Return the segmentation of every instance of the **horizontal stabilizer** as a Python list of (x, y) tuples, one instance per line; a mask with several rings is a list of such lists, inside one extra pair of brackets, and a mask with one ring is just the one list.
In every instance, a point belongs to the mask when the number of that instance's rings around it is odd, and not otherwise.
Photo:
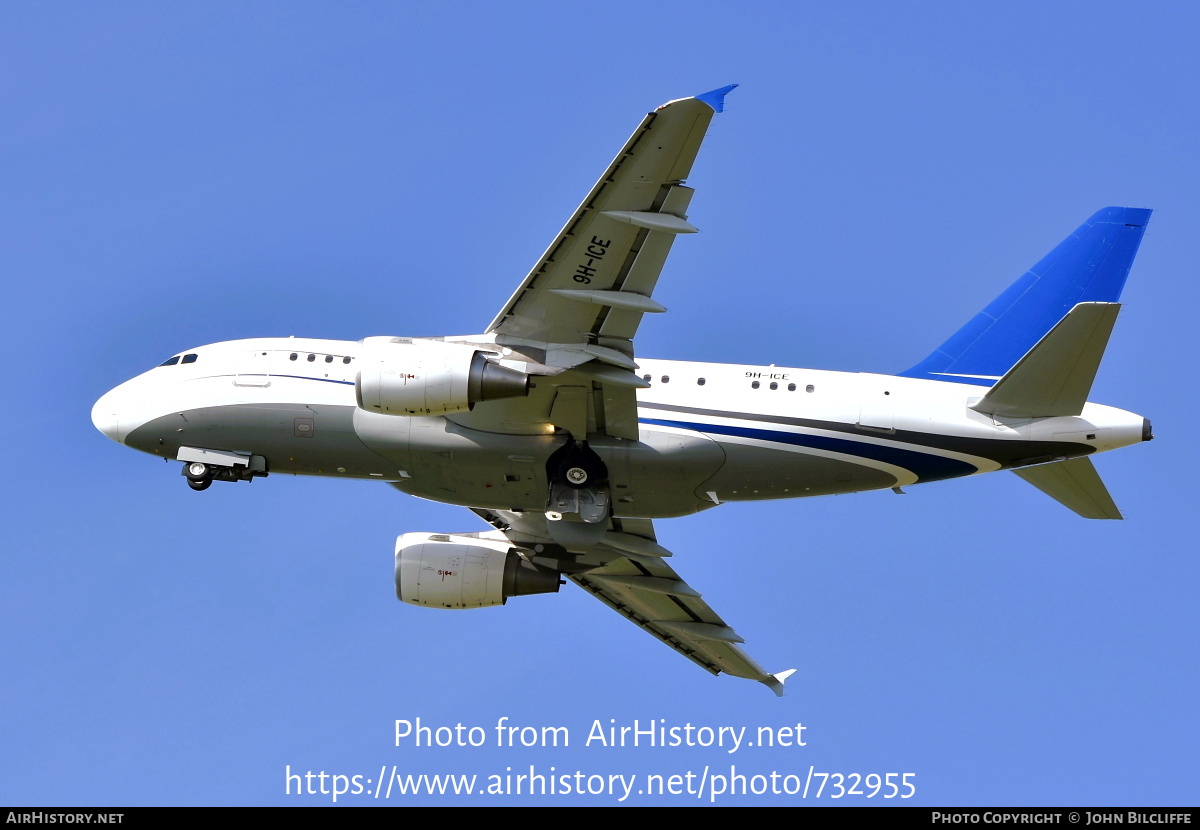
[(971, 408), (984, 414), (1005, 417), (1077, 416), (1082, 412), (1120, 308), (1119, 303), (1079, 303), (1055, 326)]
[(1017, 469), (1013, 472), (1040, 490), (1083, 517), (1093, 519), (1119, 519), (1123, 518), (1089, 458), (1076, 458), (1053, 463)]

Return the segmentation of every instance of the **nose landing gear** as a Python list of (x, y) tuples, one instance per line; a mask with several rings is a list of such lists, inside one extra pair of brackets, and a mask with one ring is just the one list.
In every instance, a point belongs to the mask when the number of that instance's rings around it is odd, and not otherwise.
[(192, 462), (184, 465), (184, 473), (189, 487), (194, 490), (199, 491), (205, 490), (211, 485), (213, 477), (212, 468), (207, 464), (200, 462)]
[(186, 479), (188, 485), (192, 490), (201, 491), (208, 489), (214, 480), (219, 481), (250, 481), (254, 478), (267, 475), (266, 470), (252, 470), (242, 466), (225, 466), (196, 461), (184, 463), (181, 473)]

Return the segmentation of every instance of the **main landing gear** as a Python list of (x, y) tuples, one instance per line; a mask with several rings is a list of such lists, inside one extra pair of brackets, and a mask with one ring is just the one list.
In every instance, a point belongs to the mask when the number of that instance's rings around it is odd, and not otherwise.
[(574, 489), (586, 489), (597, 484), (601, 481), (607, 479), (607, 468), (597, 454), (585, 445), (574, 444), (563, 449), (569, 450), (559, 461), (553, 478)]
[(561, 521), (565, 514), (575, 514), (580, 521), (590, 525), (599, 524), (608, 518), (611, 502), (608, 484), (608, 469), (598, 454), (584, 443), (579, 443), (572, 440), (551, 455), (547, 462), (547, 473), (550, 483), (550, 490), (547, 508), (548, 516), (555, 522)]

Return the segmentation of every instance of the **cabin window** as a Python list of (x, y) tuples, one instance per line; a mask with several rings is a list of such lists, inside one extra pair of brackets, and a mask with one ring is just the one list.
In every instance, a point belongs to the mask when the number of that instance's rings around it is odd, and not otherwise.
[(806, 392), (811, 393), (815, 391), (815, 389), (814, 385), (810, 384), (806, 386)]
[(776, 382), (771, 382), (769, 386), (770, 390), (774, 391), (778, 389), (778, 383)]
[(646, 374), (644, 375), (643, 376), (643, 380), (647, 382), (651, 382), (651, 376), (650, 374)]
[(160, 366), (169, 366), (176, 365), (180, 360), (180, 356), (177, 355), (170, 358), (163, 362)]
[(181, 362), (183, 364), (188, 364), (197, 362), (198, 355), (194, 353), (192, 354), (187, 354), (182, 357)]
[(752, 389), (756, 389), (760, 388), (760, 382), (756, 380), (751, 382), (751, 387)]
[(332, 363), (333, 361), (333, 356), (331, 355), (327, 355), (325, 359), (326, 364), (327, 363)]
[(316, 356), (315, 354), (309, 354), (307, 358), (308, 362), (315, 362)]
[(289, 358), (291, 361), (295, 361), (299, 358), (298, 357), (297, 353), (291, 353)]
[(665, 375), (661, 377), (661, 382), (665, 384), (669, 382), (670, 378), (666, 375)]
[(349, 364), (351, 362), (351, 358), (348, 356), (344, 357), (342, 362), (345, 364)]
[(697, 379), (697, 385), (703, 386), (706, 382), (705, 378), (702, 377)]
[(796, 389), (796, 384), (794, 383), (789, 383), (788, 386), (788, 391), (795, 391)]

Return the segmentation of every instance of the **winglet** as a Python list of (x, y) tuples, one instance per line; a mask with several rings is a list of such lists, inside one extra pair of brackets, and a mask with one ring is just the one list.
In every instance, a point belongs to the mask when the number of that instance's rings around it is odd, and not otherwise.
[(727, 86), (697, 95), (696, 94), (695, 99), (709, 105), (717, 113), (723, 112), (725, 96), (739, 85), (737, 84), (732, 84)]
[(766, 679), (760, 681), (775, 693), (776, 696), (782, 697), (784, 693), (784, 682), (797, 671), (794, 669), (790, 669), (775, 674)]

